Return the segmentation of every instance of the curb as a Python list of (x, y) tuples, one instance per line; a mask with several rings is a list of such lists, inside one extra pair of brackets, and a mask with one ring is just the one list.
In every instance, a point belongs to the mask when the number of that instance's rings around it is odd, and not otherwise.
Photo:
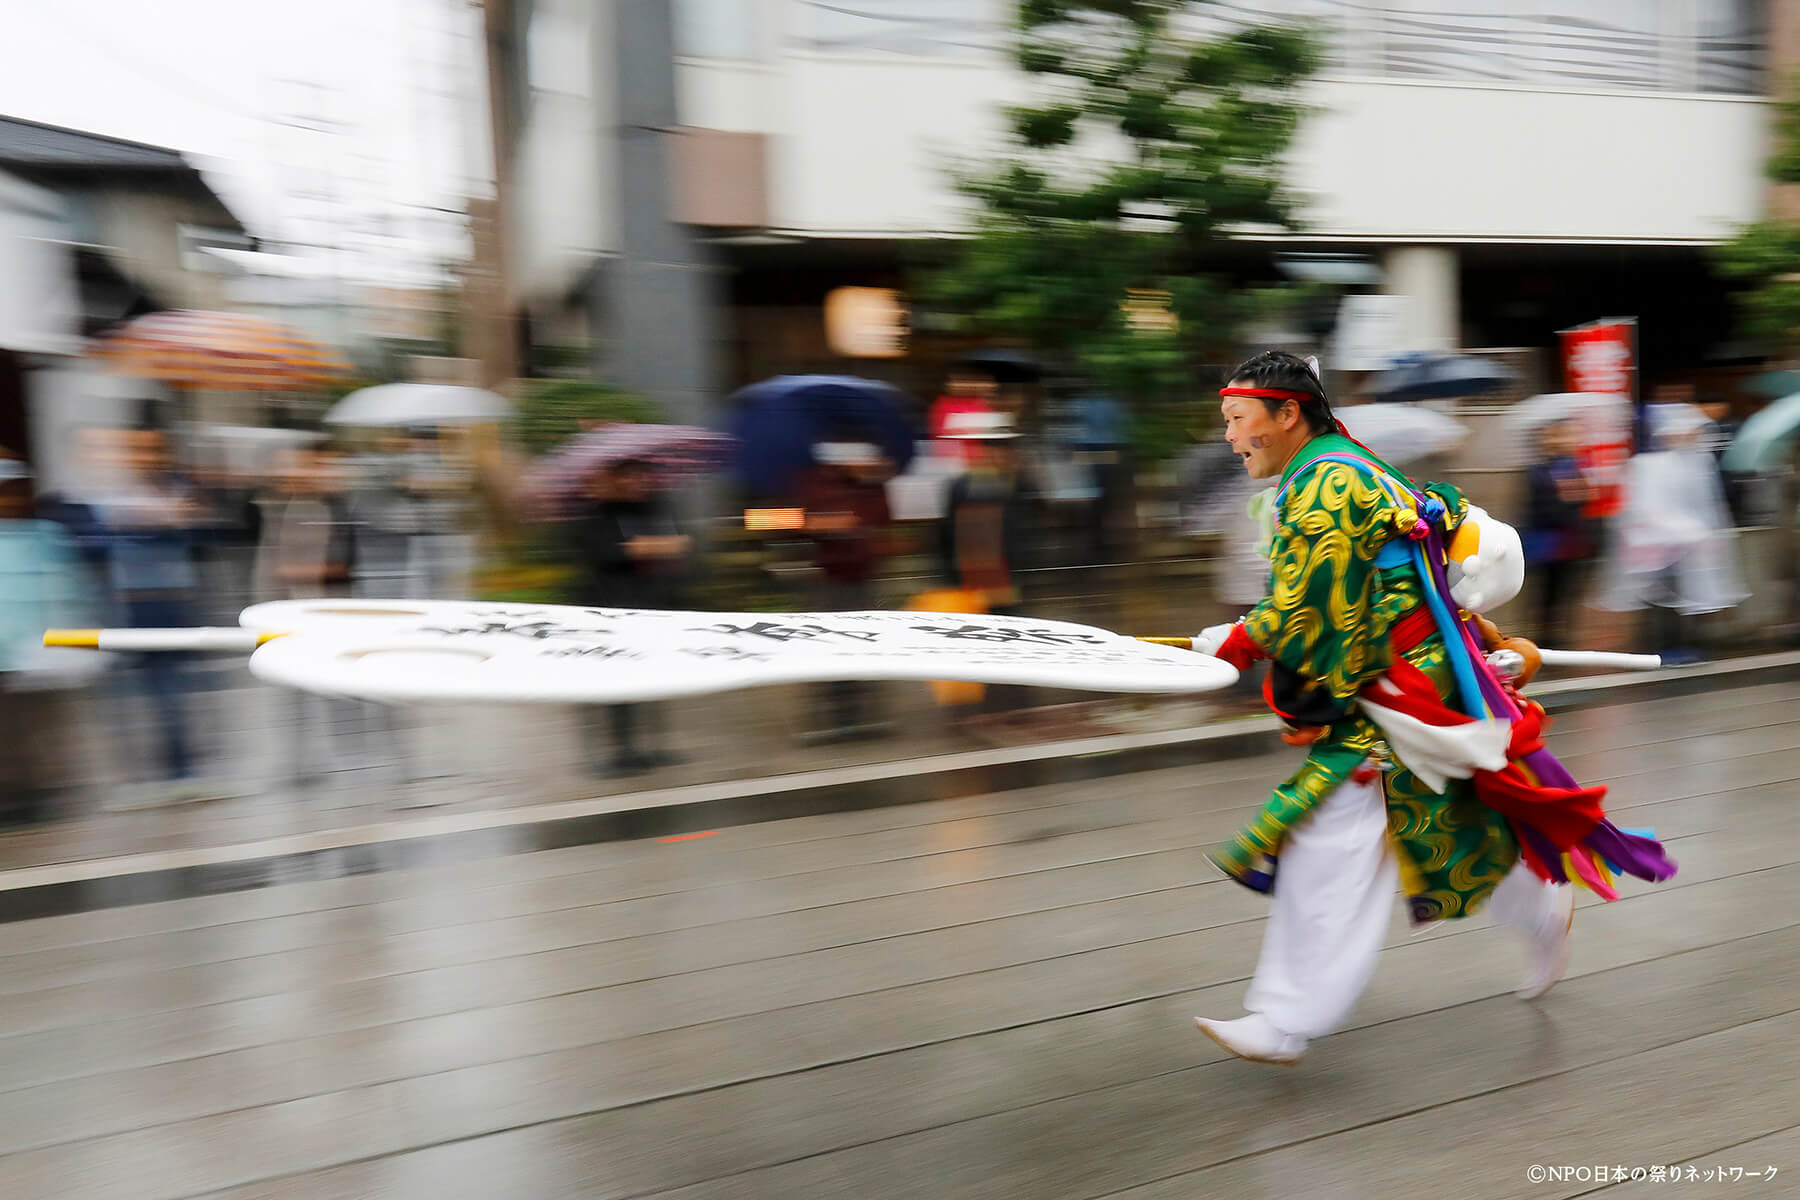
[[(500, 810), (439, 814), (224, 846), (153, 852), (0, 871), (0, 923), (70, 913), (603, 842), (673, 836), (808, 815), (856, 811), (1255, 756), (1280, 748), (1280, 723), (1270, 715), (1168, 731), (1116, 734), (1064, 742), (981, 750), (756, 779), (694, 785)], [(1760, 684), (1800, 680), (1800, 651), (1697, 665), (1651, 675), (1625, 674), (1585, 677), (1536, 685), (1530, 694), (1552, 714)]]

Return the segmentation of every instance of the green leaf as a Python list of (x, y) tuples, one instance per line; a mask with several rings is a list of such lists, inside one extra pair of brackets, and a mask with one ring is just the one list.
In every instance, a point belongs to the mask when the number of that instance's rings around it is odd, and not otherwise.
[[(1170, 18), (1188, 5), (1175, 0), (1024, 0), (1017, 6), (1017, 61), (1043, 83), (1037, 102), (1007, 110), (1011, 143), (1002, 155), (962, 167), (955, 186), (981, 210), (971, 236), (918, 274), (914, 291), (962, 332), (1031, 345), (1048, 359), (1070, 365), (1132, 406), (1140, 431), (1196, 426), (1192, 398), (1197, 379), (1230, 353), (1246, 323), (1303, 301), (1286, 288), (1245, 295), (1228, 281), (1206, 277), (1198, 269), (1216, 258), (1224, 227), (1249, 221), (1293, 229), (1293, 203), (1282, 186), (1282, 160), (1306, 111), (1298, 89), (1319, 62), (1318, 42), (1304, 30), (1260, 25), (1211, 41), (1180, 36)], [(1133, 329), (1122, 308), (1133, 290), (1167, 294), (1177, 324), (1173, 330)], [(1152, 454), (1178, 449), (1178, 438)], [(1110, 129), (1110, 141), (1089, 134)]]
[(1082, 111), (1073, 105), (1059, 105), (1040, 109), (1017, 107), (1008, 111), (1016, 140), (1033, 149), (1041, 149), (1069, 144), (1073, 137), (1075, 125)]
[[(1713, 250), (1714, 263), (1721, 274), (1743, 285), (1735, 298), (1740, 331), (1751, 338), (1769, 343), (1771, 348), (1790, 354), (1800, 352), (1800, 224), (1782, 220), (1771, 220), (1740, 227), (1735, 238)], [(1775, 105), (1776, 148), (1766, 164), (1766, 176), (1781, 183), (1800, 183), (1800, 80), (1788, 80), (1784, 98)]]
[(620, 421), (633, 422), (654, 422), (662, 419), (659, 410), (649, 401), (613, 388), (583, 380), (530, 380), (519, 399), (514, 416), (514, 430), (521, 446), (532, 454), (541, 454), (554, 448), (579, 431), (585, 423)]

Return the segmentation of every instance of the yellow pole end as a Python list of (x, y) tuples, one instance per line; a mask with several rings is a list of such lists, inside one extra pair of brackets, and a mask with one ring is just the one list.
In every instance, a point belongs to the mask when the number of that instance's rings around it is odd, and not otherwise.
[(95, 649), (99, 648), (101, 629), (53, 629), (45, 631), (42, 644), (46, 647)]
[(260, 632), (257, 636), (256, 643), (258, 647), (265, 645), (272, 641), (289, 635), (284, 631), (282, 632)]
[(1192, 637), (1138, 637), (1134, 639), (1151, 644), (1169, 646), (1182, 649), (1192, 649)]

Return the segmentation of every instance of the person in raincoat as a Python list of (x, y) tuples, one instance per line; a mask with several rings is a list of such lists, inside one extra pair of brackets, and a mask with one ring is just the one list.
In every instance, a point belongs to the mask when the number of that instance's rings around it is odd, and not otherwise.
[(1222, 391), (1226, 438), (1252, 478), (1277, 480), (1270, 594), (1236, 624), (1211, 627), (1193, 645), (1242, 669), (1263, 658), (1271, 663), (1264, 694), (1308, 757), (1237, 837), (1214, 852), (1213, 859), (1234, 880), (1273, 897), (1262, 953), (1239, 1020), (1195, 1019), (1201, 1030), (1233, 1054), (1256, 1061), (1290, 1063), (1345, 1020), (1370, 976), (1387, 931), (1393, 891), (1403, 888), (1415, 924), (1465, 917), (1483, 909), (1524, 937), (1529, 962), (1520, 995), (1541, 996), (1565, 970), (1572, 910), (1571, 877), (1612, 899), (1607, 862), (1648, 879), (1666, 879), (1674, 870), (1656, 842), (1612, 827), (1599, 807), (1604, 788), (1581, 788), (1542, 746), (1543, 715), (1496, 676), (1484, 654), (1501, 636), (1472, 615), (1510, 599), (1523, 585), (1523, 557), (1517, 534), (1443, 484), (1421, 488), (1342, 432), (1314, 366), (1290, 354), (1269, 351), (1236, 367)]
[(1689, 404), (1655, 404), (1646, 413), (1652, 449), (1633, 458), (1626, 471), (1624, 503), (1617, 520), (1605, 568), (1600, 604), (1613, 611), (1649, 610), (1653, 647), (1670, 663), (1693, 662), (1699, 658), (1696, 618), (1734, 608), (1747, 595), (1737, 563), (1735, 529), (1708, 441), (1712, 425), (1701, 411)]

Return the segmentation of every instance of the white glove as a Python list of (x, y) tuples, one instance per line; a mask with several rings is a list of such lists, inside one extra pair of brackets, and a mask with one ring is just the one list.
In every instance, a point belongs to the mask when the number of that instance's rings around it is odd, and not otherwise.
[(1451, 541), (1447, 578), (1451, 586), (1452, 597), (1461, 608), (1476, 613), (1490, 612), (1514, 598), (1523, 587), (1525, 565), (1521, 539), (1513, 527), (1492, 517), (1480, 507), (1470, 505), (1466, 518)]
[(1191, 638), (1191, 648), (1196, 652), (1214, 656), (1227, 639), (1235, 627), (1235, 622), (1209, 627)]

